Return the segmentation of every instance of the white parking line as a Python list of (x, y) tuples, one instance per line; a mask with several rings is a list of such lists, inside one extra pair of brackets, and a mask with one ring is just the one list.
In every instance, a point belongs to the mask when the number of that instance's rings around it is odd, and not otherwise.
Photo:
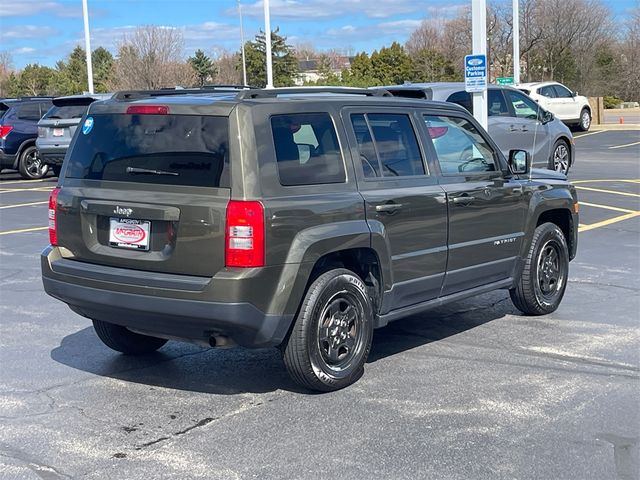
[(10, 189), (3, 189), (5, 190), (0, 189), (0, 194), (5, 193), (19, 192), (30, 191), (34, 191), (49, 192), (55, 188), (55, 187), (51, 186), (53, 187), (44, 187), (30, 188), (26, 188), (20, 189), (22, 188)]
[(49, 202), (47, 201), (42, 201), (38, 202), (34, 202), (18, 204), (2, 206), (0, 206), (0, 209), (5, 209), (22, 207), (39, 205), (46, 204)]
[(609, 149), (616, 149), (629, 147), (637, 145), (640, 145), (640, 141), (636, 142), (635, 142), (627, 144), (614, 146), (609, 147)]
[(602, 133), (606, 131), (607, 130), (599, 130), (601, 131), (597, 131), (579, 135), (574, 135), (574, 137), (572, 138), (576, 139), (584, 137), (591, 135), (594, 135)]
[(0, 181), (0, 188), (3, 188), (5, 185), (16, 184), (35, 183), (48, 182), (52, 180), (50, 179), (40, 179), (36, 180), (30, 180), (10, 181)]

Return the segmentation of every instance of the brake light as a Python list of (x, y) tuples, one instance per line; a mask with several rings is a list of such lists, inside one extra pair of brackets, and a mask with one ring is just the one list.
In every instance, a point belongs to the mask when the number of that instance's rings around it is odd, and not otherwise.
[(56, 219), (57, 209), (57, 198), (60, 188), (56, 187), (51, 191), (49, 199), (48, 215), (49, 225), (49, 234), (50, 244), (53, 246), (57, 246), (57, 223)]
[(168, 106), (158, 105), (132, 105), (127, 108), (126, 114), (137, 114), (160, 115), (166, 115), (170, 112)]
[(227, 267), (260, 267), (265, 265), (265, 254), (264, 209), (261, 203), (256, 201), (237, 201), (231, 200), (227, 206), (226, 215), (225, 254), (225, 263)]
[(8, 134), (13, 130), (13, 126), (4, 126), (0, 125), (0, 139), (5, 140)]

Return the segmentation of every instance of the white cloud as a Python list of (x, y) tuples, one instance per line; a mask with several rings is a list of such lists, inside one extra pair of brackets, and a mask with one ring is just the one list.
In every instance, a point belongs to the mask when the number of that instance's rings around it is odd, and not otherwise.
[(22, 47), (16, 49), (12, 51), (12, 54), (17, 55), (31, 54), (37, 51), (35, 48), (31, 47)]
[(31, 16), (40, 13), (47, 13), (62, 17), (76, 17), (82, 15), (82, 9), (79, 1), (77, 6), (64, 5), (59, 2), (54, 1), (36, 0), (3, 0), (0, 3), (0, 17), (10, 17)]
[(58, 31), (50, 27), (30, 25), (22, 25), (13, 27), (3, 28), (0, 32), (0, 38), (4, 41), (17, 39), (21, 39), (44, 38), (59, 34)]

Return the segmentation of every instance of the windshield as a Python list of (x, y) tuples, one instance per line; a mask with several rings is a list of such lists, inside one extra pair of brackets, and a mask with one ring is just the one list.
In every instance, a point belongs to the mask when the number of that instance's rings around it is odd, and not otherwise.
[(212, 187), (229, 187), (228, 148), (228, 117), (190, 115), (104, 115), (90, 115), (81, 126), (70, 153), (66, 177), (82, 179)]
[(54, 106), (44, 115), (43, 119), (78, 119), (82, 117), (87, 110), (88, 106), (84, 105), (75, 105), (73, 106), (64, 106), (60, 107)]

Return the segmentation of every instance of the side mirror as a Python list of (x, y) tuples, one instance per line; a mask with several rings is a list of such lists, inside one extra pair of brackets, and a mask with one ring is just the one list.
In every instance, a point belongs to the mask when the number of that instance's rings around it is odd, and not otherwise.
[(508, 161), (509, 167), (512, 173), (518, 175), (524, 175), (529, 172), (530, 156), (528, 152), (524, 150), (518, 150), (514, 149), (509, 151), (509, 159)]
[(546, 124), (554, 120), (554, 116), (552, 112), (544, 110), (541, 113), (541, 122), (544, 124)]

